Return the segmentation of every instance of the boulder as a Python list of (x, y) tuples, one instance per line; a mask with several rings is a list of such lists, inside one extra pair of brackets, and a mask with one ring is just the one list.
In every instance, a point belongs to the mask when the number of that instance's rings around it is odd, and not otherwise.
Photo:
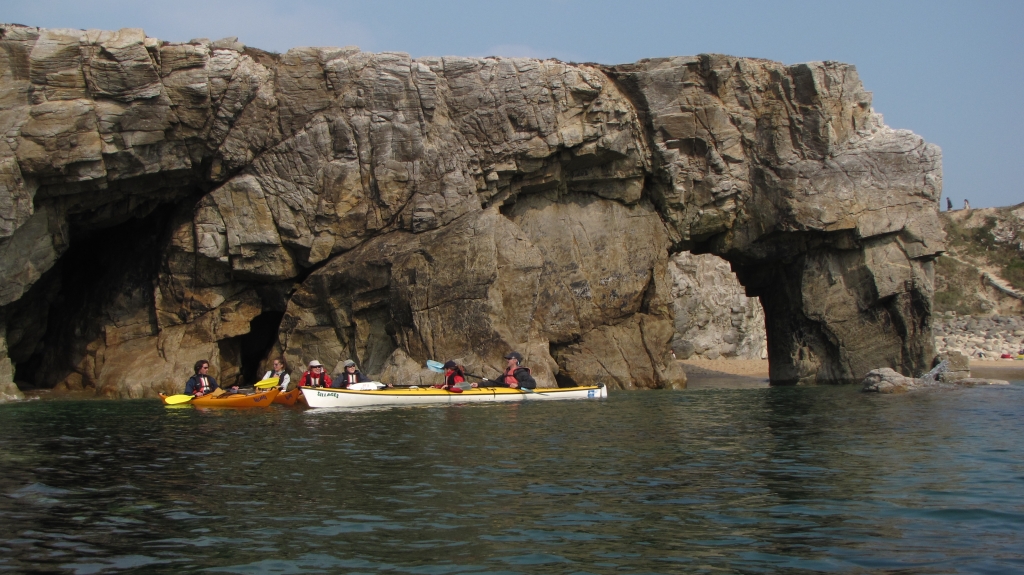
[(903, 393), (919, 388), (922, 384), (920, 380), (904, 376), (890, 368), (882, 368), (869, 371), (862, 382), (863, 391), (868, 392), (875, 392), (884, 394)]

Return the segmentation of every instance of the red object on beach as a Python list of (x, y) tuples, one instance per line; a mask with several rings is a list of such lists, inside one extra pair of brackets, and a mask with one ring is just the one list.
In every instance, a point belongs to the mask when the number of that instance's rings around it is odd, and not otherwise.
[(1002, 359), (1013, 359), (1013, 357), (1012, 355), (1007, 353), (1003, 353), (1001, 356)]

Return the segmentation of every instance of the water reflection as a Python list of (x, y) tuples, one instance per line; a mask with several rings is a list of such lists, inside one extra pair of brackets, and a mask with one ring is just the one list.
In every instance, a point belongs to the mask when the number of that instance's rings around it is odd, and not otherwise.
[(619, 392), (606, 401), (448, 406), (346, 411), (165, 409), (154, 402), (38, 402), (0, 407), (0, 569), (87, 573), (139, 570), (156, 573), (203, 569), (234, 573), (275, 572), (553, 573), (902, 570), (943, 572), (1020, 569), (1024, 457), (1019, 443), (1024, 407), (1024, 386), (873, 398), (847, 388), (783, 388), (686, 392)]

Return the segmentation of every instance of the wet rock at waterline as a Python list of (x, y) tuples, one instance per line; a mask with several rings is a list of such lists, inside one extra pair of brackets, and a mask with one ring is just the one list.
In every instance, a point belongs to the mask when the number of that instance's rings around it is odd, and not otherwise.
[(908, 377), (902, 375), (890, 368), (882, 368), (870, 371), (861, 383), (863, 391), (885, 394), (903, 393), (925, 389), (937, 389), (955, 387), (966, 387), (982, 385), (1009, 385), (1008, 381), (995, 379), (975, 378), (970, 377), (966, 356), (958, 353), (954, 353), (947, 356), (940, 356), (940, 363), (927, 373), (918, 378)]
[(941, 186), (940, 151), (911, 132), (892, 130), (875, 114), (853, 66), (829, 62), (793, 65), (713, 55), (660, 59), (608, 67), (526, 59), (420, 58), (348, 48), (301, 48), (274, 55), (229, 40), (166, 43), (133, 29), (105, 32), (0, 25), (0, 116), (6, 136), (0, 149), (0, 304), (14, 376), (24, 387), (64, 386), (132, 397), (180, 387), (196, 358), (205, 357), (225, 384), (252, 379), (267, 356), (282, 353), (294, 364), (353, 357), (371, 374), (389, 369), (407, 372), (411, 362), (458, 357), (479, 371), (495, 374), (508, 347), (518, 347), (544, 385), (603, 381), (615, 387), (679, 387), (686, 379), (670, 360), (677, 325), (668, 272), (670, 255), (686, 251), (715, 254), (728, 260), (748, 294), (763, 303), (774, 383), (857, 382), (871, 367), (888, 366), (908, 374), (927, 370), (934, 354), (931, 336), (932, 259), (943, 249), (936, 208)]

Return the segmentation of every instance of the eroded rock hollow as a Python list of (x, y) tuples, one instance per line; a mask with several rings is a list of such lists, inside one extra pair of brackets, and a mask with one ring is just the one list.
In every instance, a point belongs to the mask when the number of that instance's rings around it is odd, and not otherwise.
[(314, 358), (330, 367), (351, 356), (369, 373), (416, 378), (424, 359), (460, 359), (473, 373), (496, 374), (508, 349), (521, 350), (542, 385), (603, 382), (615, 387), (679, 387), (686, 379), (670, 355), (675, 326), (668, 266), (674, 252), (714, 253), (728, 260), (749, 293), (763, 302), (773, 383), (856, 382), (868, 371), (885, 365), (911, 376), (929, 367), (934, 354), (931, 332), (932, 261), (943, 248), (936, 210), (941, 188), (941, 152), (918, 136), (883, 125), (852, 66), (830, 62), (793, 65), (715, 55), (645, 60), (631, 65), (605, 66), (525, 59), (413, 58), (401, 53), (364, 53), (355, 48), (299, 48), (277, 55), (243, 46), (233, 39), (168, 44), (134, 29), (106, 32), (0, 25), (0, 379), (8, 396), (25, 387), (93, 388), (103, 395), (133, 397), (179, 389), (195, 360), (206, 357), (226, 384), (253, 378), (265, 358), (280, 353), (296, 368)]

